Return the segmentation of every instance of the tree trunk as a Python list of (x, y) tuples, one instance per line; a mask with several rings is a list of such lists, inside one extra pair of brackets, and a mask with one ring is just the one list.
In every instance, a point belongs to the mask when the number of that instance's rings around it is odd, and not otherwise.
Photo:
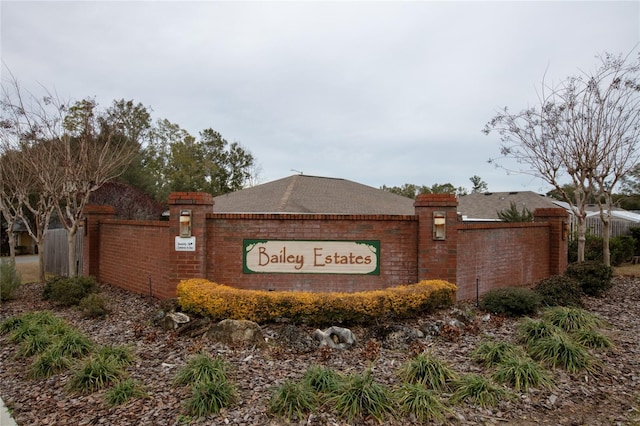
[(39, 278), (39, 282), (43, 283), (46, 282), (44, 258), (44, 238), (42, 238), (37, 241), (38, 253)]
[(580, 214), (576, 216), (578, 223), (578, 234), (577, 259), (578, 262), (583, 262), (585, 259), (586, 234), (586, 215)]
[(76, 277), (78, 273), (77, 269), (76, 256), (76, 240), (77, 228), (78, 227), (74, 226), (69, 229), (67, 233), (68, 239), (68, 277)]
[(12, 222), (8, 223), (7, 230), (6, 230), (8, 238), (9, 250), (10, 258), (14, 265), (15, 263), (15, 255), (16, 257), (15, 243), (16, 243), (14, 234), (13, 229), (14, 223)]
[(603, 263), (607, 266), (611, 266), (610, 249), (609, 242), (610, 244), (610, 221), (609, 214), (605, 214), (602, 218), (603, 227), (602, 232), (602, 240), (603, 248), (602, 246), (603, 259)]

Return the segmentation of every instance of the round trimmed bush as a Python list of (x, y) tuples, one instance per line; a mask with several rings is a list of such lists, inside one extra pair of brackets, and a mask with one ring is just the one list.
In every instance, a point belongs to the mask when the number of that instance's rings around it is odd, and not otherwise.
[(569, 264), (565, 273), (566, 276), (573, 278), (577, 280), (582, 290), (586, 295), (593, 296), (600, 296), (612, 286), (611, 280), (613, 275), (613, 268), (598, 261), (586, 261)]
[(568, 276), (560, 275), (556, 275), (539, 281), (536, 285), (533, 290), (541, 296), (541, 302), (543, 306), (560, 306), (583, 307), (582, 298), (584, 294), (578, 282), (574, 279)]
[(510, 316), (521, 316), (534, 313), (541, 306), (541, 296), (536, 293), (532, 289), (520, 287), (507, 287), (505, 288), (499, 288), (491, 290), (484, 295), (480, 301), (480, 308), (488, 312)]

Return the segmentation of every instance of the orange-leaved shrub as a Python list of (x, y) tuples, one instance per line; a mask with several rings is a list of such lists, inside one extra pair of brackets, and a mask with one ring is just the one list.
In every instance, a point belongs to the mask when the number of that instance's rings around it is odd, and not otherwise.
[(355, 324), (366, 324), (382, 319), (394, 319), (405, 318), (451, 305), (455, 302), (456, 285), (440, 280), (425, 280), (416, 284), (404, 285), (381, 290), (348, 293), (342, 292), (312, 292), (244, 290), (212, 282), (205, 279), (190, 279), (180, 282), (177, 288), (178, 303), (183, 311), (210, 317), (215, 320), (228, 319), (243, 319), (263, 323), (272, 322), (280, 318), (287, 318), (292, 322), (319, 325), (332, 323)]

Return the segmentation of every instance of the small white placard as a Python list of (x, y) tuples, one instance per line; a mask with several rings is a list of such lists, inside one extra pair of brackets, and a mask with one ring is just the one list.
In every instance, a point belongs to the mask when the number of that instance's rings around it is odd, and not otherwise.
[(193, 237), (183, 237), (175, 236), (175, 251), (195, 251), (196, 243), (196, 237), (192, 236)]

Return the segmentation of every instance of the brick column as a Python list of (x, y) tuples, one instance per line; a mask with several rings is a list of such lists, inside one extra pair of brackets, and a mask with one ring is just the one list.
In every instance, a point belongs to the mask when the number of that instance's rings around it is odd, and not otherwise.
[(561, 208), (538, 208), (533, 211), (534, 218), (534, 222), (546, 222), (550, 224), (549, 273), (551, 275), (564, 274), (568, 264), (568, 225), (569, 217), (567, 211)]
[[(454, 194), (419, 194), (414, 204), (415, 213), (418, 218), (418, 269), (417, 274), (418, 280), (440, 279), (455, 283), (457, 271), (457, 200)], [(445, 223), (445, 236), (443, 240), (434, 239), (434, 212), (444, 213)]]
[(195, 239), (194, 251), (182, 251), (183, 247), (178, 250), (175, 246), (171, 248), (171, 274), (168, 288), (156, 290), (159, 298), (166, 298), (175, 297), (177, 284), (182, 280), (192, 278), (206, 278), (207, 239), (206, 224), (206, 215), (213, 212), (214, 201), (211, 194), (198, 192), (176, 192), (170, 194), (168, 203), (170, 212), (170, 225), (169, 230), (171, 237), (171, 244), (175, 244), (175, 237), (180, 237), (180, 213), (184, 210), (191, 210), (191, 234)]
[(99, 280), (100, 240), (100, 223), (105, 220), (115, 218), (115, 210), (112, 206), (100, 205), (86, 205), (83, 211), (83, 215), (85, 219), (84, 223), (83, 252), (83, 263), (82, 274), (86, 276), (88, 275), (93, 276)]

